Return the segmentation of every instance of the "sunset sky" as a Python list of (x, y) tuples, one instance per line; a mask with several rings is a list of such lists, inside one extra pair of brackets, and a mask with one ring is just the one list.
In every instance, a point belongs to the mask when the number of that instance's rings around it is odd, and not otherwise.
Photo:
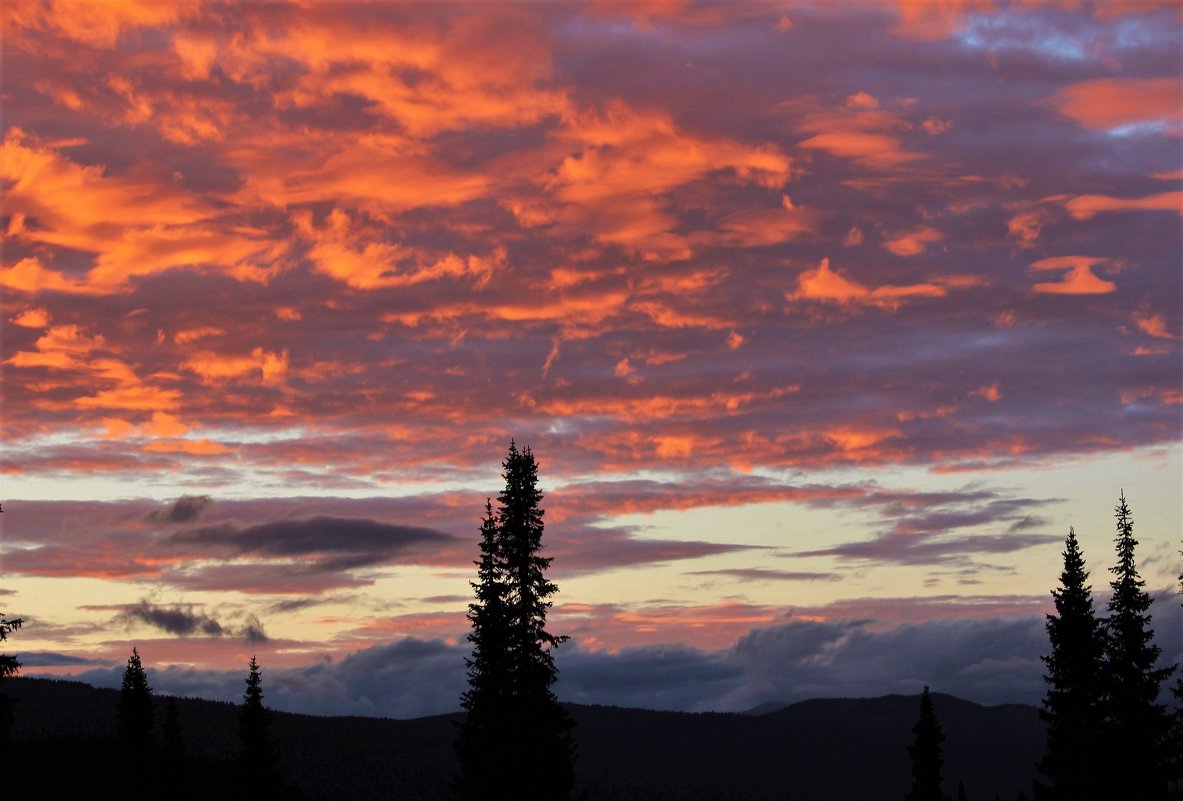
[(538, 458), (556, 597), (550, 628), (573, 637), (558, 653), (561, 699), (678, 709), (744, 709), (765, 701), (934, 689), (985, 702), (1039, 700), (1044, 624), (1068, 526), (1076, 526), (1096, 591), (1107, 591), (1118, 492), (1128, 497), (1165, 661), (1183, 661), (1183, 615), (1177, 594), (1183, 514), (1183, 157), (1183, 28), (1178, 0), (910, 0), (867, 2), (205, 2), (8, 0), (3, 4), (2, 501), (0, 609), (26, 621), (7, 644), (31, 675), (74, 674), (110, 686), (136, 644), (157, 691), (240, 698), (247, 659), (257, 653), (271, 705), (300, 711), (411, 716), (457, 709), (480, 520), (512, 437)]

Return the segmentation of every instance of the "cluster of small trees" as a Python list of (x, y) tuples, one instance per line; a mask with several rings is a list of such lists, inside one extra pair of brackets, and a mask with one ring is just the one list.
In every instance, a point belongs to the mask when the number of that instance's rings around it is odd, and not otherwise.
[(464, 799), (513, 798), (523, 801), (561, 801), (570, 797), (574, 779), (572, 722), (550, 688), (558, 677), (552, 651), (568, 638), (550, 633), (546, 627), (546, 615), (558, 586), (544, 577), (552, 559), (541, 556), (544, 511), (540, 506), (542, 494), (537, 487), (537, 465), (529, 447), (519, 451), (512, 441), (503, 467), (505, 484), (496, 511), (488, 500), (482, 525), (475, 598), (469, 607), (471, 657), (466, 659), (469, 686), (460, 699), (465, 715), (454, 746), (461, 766), (457, 789)]
[[(1151, 800), (1165, 798), (1172, 778), (1178, 780), (1183, 743), (1183, 710), (1171, 715), (1159, 699), (1162, 688), (1177, 666), (1159, 666), (1161, 648), (1155, 644), (1150, 612), (1152, 601), (1136, 568), (1132, 516), (1123, 492), (1116, 507), (1116, 560), (1107, 617), (1096, 614), (1084, 558), (1073, 530), (1067, 535), (1060, 587), (1052, 592), (1056, 613), (1046, 616), (1051, 653), (1044, 657), (1048, 689), (1040, 713), (1047, 725), (1047, 750), (1038, 767), (1044, 779), (1036, 783), (1036, 797), (1050, 801), (1096, 797), (1124, 797)], [(1183, 678), (1173, 688), (1183, 702)]]
[[(183, 792), (190, 767), (179, 712), (174, 698), (168, 698), (159, 744), (153, 734), (155, 717), (154, 696), (137, 648), (133, 648), (122, 677), (117, 713), (119, 741), (130, 769), (126, 772), (133, 796), (147, 796), (151, 791), (146, 785), (148, 772), (133, 767), (148, 764), (147, 757), (155, 754), (161, 774), (177, 792)], [(252, 655), (242, 703), (238, 711), (239, 748), (234, 759), (235, 785), (241, 797), (253, 799), (281, 797), (284, 793), (284, 784), (279, 767), (279, 754), (270, 733), (271, 713), (263, 704), (261, 669)]]

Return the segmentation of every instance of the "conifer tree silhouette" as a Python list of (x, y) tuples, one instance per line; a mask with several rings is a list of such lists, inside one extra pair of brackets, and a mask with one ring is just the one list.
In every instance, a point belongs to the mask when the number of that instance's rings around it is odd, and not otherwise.
[(919, 718), (912, 730), (915, 736), (914, 742), (907, 749), (911, 757), (913, 785), (905, 801), (950, 801), (941, 789), (943, 764), (942, 747), (945, 738), (937, 719), (929, 692), (929, 688), (925, 686), (921, 697)]
[(238, 713), (240, 748), (238, 759), (244, 797), (257, 798), (261, 794), (270, 795), (276, 793), (279, 783), (278, 754), (271, 737), (271, 713), (263, 704), (261, 672), (256, 657), (252, 655), (242, 703)]
[(477, 797), (488, 776), (498, 774), (509, 757), (501, 751), (510, 744), (504, 727), (508, 719), (511, 692), (509, 650), (508, 585), (502, 572), (497, 525), (490, 502), (486, 502), (486, 513), (481, 525), (480, 558), (477, 562), (477, 582), (470, 582), (477, 598), (469, 605), (468, 618), (472, 629), (467, 638), (472, 646), (471, 656), (465, 659), (470, 687), (462, 694), (461, 705), (466, 713), (456, 741), (456, 752), (463, 770), (460, 782), (461, 795), (467, 798)]
[(1132, 516), (1123, 491), (1115, 510), (1117, 532), (1115, 544), (1118, 561), (1110, 570), (1117, 577), (1111, 582), (1112, 594), (1108, 606), (1106, 661), (1106, 709), (1108, 717), (1107, 757), (1116, 786), (1125, 797), (1151, 800), (1166, 797), (1169, 724), (1165, 706), (1157, 702), (1162, 684), (1174, 671), (1174, 667), (1156, 667), (1162, 649), (1154, 643), (1149, 610), (1153, 599), (1146, 591), (1136, 568)]
[(118, 706), (118, 729), (120, 739), (130, 754), (146, 757), (153, 747), (152, 732), (154, 720), (152, 692), (137, 648), (133, 648), (122, 677), (120, 695)]
[(511, 797), (525, 801), (559, 801), (570, 797), (574, 777), (571, 721), (550, 689), (558, 676), (552, 651), (568, 638), (551, 634), (546, 627), (546, 615), (558, 586), (544, 577), (552, 559), (541, 556), (544, 512), (540, 505), (543, 496), (537, 487), (537, 465), (529, 447), (519, 451), (512, 440), (503, 467), (504, 489), (499, 495), (496, 516), (489, 502), (481, 529), (481, 546), (475, 602), (470, 605), (472, 656), (467, 660), (469, 688), (461, 698), (466, 715), (455, 744), (461, 767), (458, 789), (465, 798)]
[(1104, 751), (1100, 743), (1105, 727), (1105, 711), (1103, 707), (1105, 634), (1103, 622), (1096, 615), (1084, 560), (1074, 530), (1070, 529), (1066, 539), (1059, 589), (1052, 591), (1056, 613), (1046, 615), (1046, 626), (1051, 648), (1050, 654), (1043, 657), (1047, 672), (1045, 677), (1048, 687), (1040, 714), (1047, 726), (1047, 750), (1037, 766), (1048, 782), (1035, 782), (1035, 795), (1042, 801), (1054, 801), (1084, 798), (1096, 788), (1096, 766), (1104, 763)]
[[(3, 691), (3, 680), (15, 674), (20, 669), (20, 663), (16, 656), (0, 654), (0, 746), (7, 743), (13, 720), (13, 702)], [(4, 613), (0, 611), (0, 642), (6, 641), (9, 633), (22, 627), (23, 620), (19, 618), (8, 619)]]

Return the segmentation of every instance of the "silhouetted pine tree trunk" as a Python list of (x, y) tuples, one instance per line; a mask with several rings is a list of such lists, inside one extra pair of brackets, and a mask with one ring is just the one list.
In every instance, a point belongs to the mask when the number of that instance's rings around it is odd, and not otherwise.
[(1113, 790), (1125, 797), (1153, 801), (1166, 796), (1169, 724), (1166, 708), (1157, 702), (1162, 684), (1174, 671), (1174, 667), (1156, 668), (1161, 649), (1154, 643), (1149, 610), (1152, 602), (1136, 569), (1132, 517), (1123, 492), (1115, 509), (1117, 532), (1115, 540), (1118, 563), (1109, 570), (1117, 576), (1111, 583), (1106, 656), (1108, 735), (1106, 744), (1109, 771), (1114, 778)]
[(1071, 528), (1066, 539), (1059, 590), (1052, 590), (1056, 613), (1047, 616), (1046, 624), (1051, 650), (1043, 659), (1047, 669), (1045, 677), (1048, 687), (1040, 714), (1047, 725), (1047, 747), (1038, 768), (1048, 781), (1035, 783), (1036, 798), (1049, 801), (1069, 801), (1086, 797), (1097, 789), (1097, 766), (1106, 764), (1101, 739), (1104, 733), (1104, 708), (1103, 703), (1105, 634), (1103, 623), (1096, 617), (1084, 559)]
[(905, 801), (949, 801), (947, 796), (941, 791), (943, 762), (942, 753), (942, 744), (945, 738), (935, 714), (927, 685), (921, 697), (919, 720), (913, 728), (915, 737), (913, 745), (907, 749), (911, 757), (913, 781), (912, 788)]
[(552, 559), (541, 556), (544, 511), (540, 507), (542, 495), (537, 486), (537, 466), (529, 447), (519, 452), (512, 441), (503, 467), (505, 484), (495, 518), (488, 503), (482, 536), (475, 604), (470, 605), (472, 656), (468, 661), (469, 689), (461, 699), (467, 714), (456, 743), (461, 765), (459, 789), (466, 798), (514, 798), (523, 801), (558, 801), (569, 798), (574, 778), (571, 722), (550, 689), (558, 676), (552, 651), (567, 638), (553, 635), (546, 629), (546, 615), (558, 586), (544, 578)]

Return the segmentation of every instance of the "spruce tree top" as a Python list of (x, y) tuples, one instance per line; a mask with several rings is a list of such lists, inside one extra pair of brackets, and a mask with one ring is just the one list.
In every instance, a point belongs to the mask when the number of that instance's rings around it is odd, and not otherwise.
[(137, 647), (133, 646), (132, 653), (128, 660), (121, 682), (121, 694), (150, 695), (151, 691)]
[[(1153, 667), (1162, 649), (1154, 643), (1149, 610), (1153, 599), (1143, 589), (1145, 582), (1140, 578), (1135, 561), (1135, 548), (1139, 542), (1133, 537), (1133, 522), (1130, 509), (1122, 492), (1115, 510), (1117, 535), (1114, 540), (1118, 561), (1110, 570), (1116, 577), (1111, 583), (1112, 593), (1108, 606), (1110, 612), (1109, 625), (1111, 635), (1110, 648), (1110, 659), (1120, 670), (1124, 668), (1145, 674), (1154, 674)], [(1152, 703), (1157, 692), (1147, 699)]]

